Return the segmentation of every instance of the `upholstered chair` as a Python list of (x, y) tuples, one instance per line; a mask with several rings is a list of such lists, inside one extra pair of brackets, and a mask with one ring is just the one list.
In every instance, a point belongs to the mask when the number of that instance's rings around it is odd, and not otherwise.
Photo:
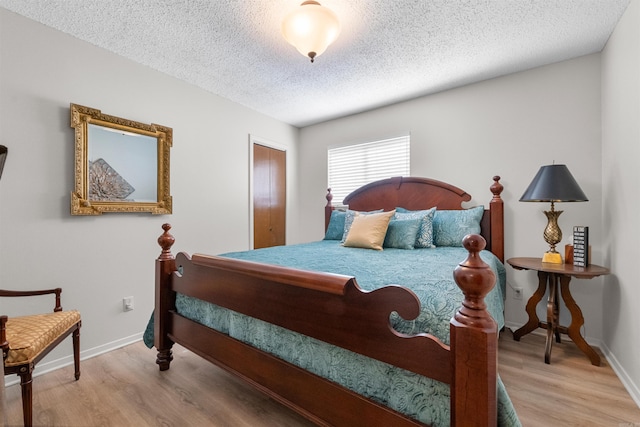
[(74, 355), (75, 379), (78, 380), (80, 375), (79, 342), (79, 332), (81, 325), (81, 316), (77, 310), (63, 311), (60, 303), (61, 288), (47, 290), (33, 291), (20, 291), (0, 290), (0, 297), (24, 297), (51, 294), (55, 294), (55, 307), (52, 313), (13, 317), (9, 318), (4, 315), (0, 316), (0, 344), (3, 354), (5, 375), (16, 374), (20, 376), (21, 384), (24, 426), (32, 426), (32, 374), (36, 364), (69, 335), (72, 335)]

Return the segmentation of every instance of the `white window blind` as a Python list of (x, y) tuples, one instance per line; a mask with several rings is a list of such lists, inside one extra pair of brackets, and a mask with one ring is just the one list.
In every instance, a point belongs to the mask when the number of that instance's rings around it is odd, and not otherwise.
[(334, 197), (332, 203), (339, 206), (345, 197), (354, 190), (366, 184), (378, 180), (398, 176), (410, 176), (410, 135), (329, 149), (328, 154), (328, 185)]

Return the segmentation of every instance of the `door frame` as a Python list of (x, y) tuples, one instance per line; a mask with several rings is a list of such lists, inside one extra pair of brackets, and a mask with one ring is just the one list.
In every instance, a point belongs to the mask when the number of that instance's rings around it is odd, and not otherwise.
[[(285, 152), (285, 172), (286, 192), (286, 202), (285, 219), (286, 223), (285, 230), (288, 226), (288, 216), (287, 214), (289, 209), (288, 200), (288, 192), (289, 160), (287, 147), (283, 145), (255, 135), (249, 134), (249, 249), (254, 250), (254, 205), (253, 198), (254, 194), (253, 183), (254, 155), (253, 153), (255, 144)], [(288, 235), (285, 231), (285, 244)]]

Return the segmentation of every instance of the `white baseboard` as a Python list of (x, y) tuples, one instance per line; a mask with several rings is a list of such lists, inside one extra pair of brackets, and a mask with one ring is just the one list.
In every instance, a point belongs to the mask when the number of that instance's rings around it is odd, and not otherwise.
[(614, 371), (623, 384), (638, 407), (640, 407), (640, 389), (637, 384), (635, 384), (626, 371), (620, 364), (615, 356), (607, 346), (603, 343), (599, 346)]
[[(142, 332), (96, 347), (81, 351), (80, 356), (81, 361), (115, 350), (142, 340)], [(73, 355), (69, 355), (55, 360), (37, 364), (32, 377), (35, 377), (73, 364)], [(5, 386), (19, 384), (20, 380), (17, 375), (5, 376)]]
[[(588, 337), (585, 337), (585, 341), (590, 345), (594, 347), (598, 347), (600, 349), (615, 373), (620, 380), (627, 391), (638, 407), (640, 407), (640, 389), (637, 384), (635, 384), (626, 371), (620, 364), (615, 356), (607, 346), (601, 340)], [(507, 323), (506, 321), (505, 326), (511, 330), (514, 331), (524, 325), (522, 324)], [(543, 329), (536, 329), (538, 330), (531, 332), (535, 334), (546, 335)]]

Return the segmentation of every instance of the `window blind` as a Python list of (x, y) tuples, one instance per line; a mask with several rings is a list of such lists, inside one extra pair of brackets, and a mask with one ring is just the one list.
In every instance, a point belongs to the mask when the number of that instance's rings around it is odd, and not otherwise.
[(334, 197), (332, 203), (339, 206), (345, 197), (354, 190), (366, 184), (378, 180), (398, 176), (410, 176), (410, 135), (328, 149), (328, 185)]

